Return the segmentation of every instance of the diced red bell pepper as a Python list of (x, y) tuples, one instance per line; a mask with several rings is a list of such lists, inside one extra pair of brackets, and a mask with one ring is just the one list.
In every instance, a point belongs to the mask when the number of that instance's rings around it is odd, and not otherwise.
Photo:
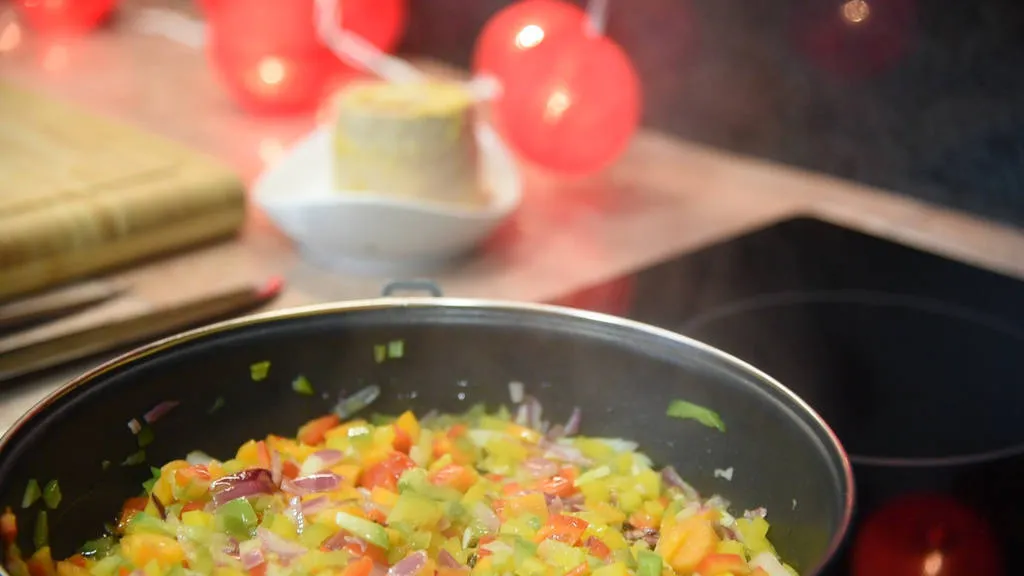
[(405, 454), (398, 452), (392, 452), (386, 459), (364, 470), (360, 476), (359, 485), (368, 489), (378, 486), (396, 492), (398, 480), (406, 470), (415, 467), (415, 463)]
[(337, 415), (331, 414), (310, 421), (304, 425), (299, 429), (297, 437), (302, 443), (310, 446), (314, 446), (324, 442), (326, 432), (335, 427), (340, 423), (340, 419)]
[(611, 556), (612, 551), (605, 543), (595, 536), (590, 536), (585, 543), (585, 544), (590, 554), (602, 560), (607, 561)]
[(134, 515), (144, 510), (148, 506), (149, 498), (145, 496), (128, 498), (123, 505), (117, 526), (118, 530), (123, 532), (124, 528)]
[(559, 514), (550, 515), (545, 525), (538, 532), (534, 539), (538, 543), (549, 538), (573, 546), (577, 544), (589, 525), (585, 520), (576, 517)]
[(341, 576), (369, 576), (374, 567), (374, 562), (369, 556), (364, 556), (356, 560), (349, 563), (343, 571)]

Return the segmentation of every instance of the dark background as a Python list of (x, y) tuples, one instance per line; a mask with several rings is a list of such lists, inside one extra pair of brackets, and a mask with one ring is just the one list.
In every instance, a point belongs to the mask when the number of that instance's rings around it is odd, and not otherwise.
[[(644, 124), (689, 140), (828, 173), (1018, 225), (1024, 227), (1024, 2), (1013, 0), (868, 0), (870, 16), (854, 26), (840, 16), (843, 0), (612, 0), (608, 33), (632, 56), (645, 88)], [(488, 18), (507, 4), (508, 0), (411, 0), (410, 26), (402, 51), (436, 57), (464, 67), (469, 64), (474, 41)]]

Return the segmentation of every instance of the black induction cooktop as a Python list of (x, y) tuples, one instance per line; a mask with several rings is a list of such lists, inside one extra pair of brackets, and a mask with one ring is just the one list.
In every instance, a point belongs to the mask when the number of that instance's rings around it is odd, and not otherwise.
[[(1024, 282), (809, 217), (786, 220), (558, 299), (557, 303), (614, 313), (677, 331), (716, 346), (766, 371), (808, 401), (834, 429), (850, 454), (857, 482), (859, 522), (899, 499), (923, 493), (939, 493), (983, 517), (1002, 551), (1024, 550), (1024, 404)], [(849, 573), (845, 555), (833, 570), (835, 574)]]

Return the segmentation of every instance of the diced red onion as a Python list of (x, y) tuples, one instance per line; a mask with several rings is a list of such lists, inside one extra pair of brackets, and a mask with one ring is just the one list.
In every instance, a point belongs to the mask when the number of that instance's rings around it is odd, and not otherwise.
[(516, 413), (513, 420), (515, 424), (522, 426), (529, 426), (529, 410), (526, 404), (520, 404), (517, 409)]
[(568, 446), (556, 443), (542, 441), (541, 445), (545, 450), (544, 457), (550, 459), (554, 459), (582, 466), (588, 466), (593, 463), (583, 455), (581, 451), (572, 446)]
[(513, 404), (519, 404), (523, 401), (524, 395), (524, 385), (520, 382), (513, 381), (508, 383), (510, 398)]
[(301, 555), (309, 551), (306, 547), (296, 542), (289, 541), (262, 526), (257, 529), (257, 535), (267, 551), (274, 553), (283, 558), (289, 558)]
[(534, 397), (527, 394), (524, 398), (524, 404), (527, 408), (528, 420), (527, 426), (536, 430), (542, 429), (543, 425), (542, 418), (543, 408), (541, 403)]
[(445, 549), (441, 549), (438, 555), (437, 560), (438, 565), (443, 567), (455, 569), (467, 569), (467, 567), (462, 564)]
[(761, 507), (754, 509), (745, 511), (743, 515), (746, 519), (765, 518), (767, 515), (767, 509), (763, 507)]
[(348, 546), (353, 544), (357, 546), (359, 551), (359, 555), (363, 555), (367, 550), (367, 543), (351, 535), (344, 531), (339, 531), (321, 544), (321, 548), (328, 551), (335, 550), (340, 550)]
[(540, 478), (548, 478), (558, 473), (559, 469), (558, 464), (550, 460), (543, 458), (528, 458), (523, 464), (526, 469), (535, 477)]
[(575, 494), (562, 499), (563, 506), (566, 511), (573, 512), (581, 510), (584, 504), (585, 500), (582, 494)]
[(491, 508), (479, 501), (474, 507), (472, 511), (474, 516), (490, 533), (494, 533), (498, 531), (500, 527), (500, 520)]
[(302, 534), (304, 527), (304, 515), (303, 504), (301, 500), (298, 496), (293, 496), (289, 501), (289, 505), (286, 511), (286, 515), (294, 522), (298, 534)]
[(265, 557), (262, 550), (260, 541), (256, 540), (250, 540), (239, 543), (239, 552), (240, 560), (245, 570), (249, 570), (265, 562)]
[(133, 418), (127, 422), (127, 425), (133, 435), (138, 435), (141, 430), (141, 423), (137, 419)]
[(748, 564), (753, 568), (760, 568), (770, 576), (789, 576), (789, 573), (777, 558), (769, 552), (761, 552), (753, 557)]
[(560, 497), (545, 494), (546, 501), (549, 514), (555, 515), (556, 514), (560, 514), (564, 509), (564, 503)]
[(318, 496), (318, 497), (301, 502), (301, 513), (304, 515), (312, 515), (324, 509), (330, 505), (330, 499), (325, 496)]
[(662, 479), (667, 485), (679, 489), (686, 498), (692, 501), (696, 500), (700, 500), (700, 494), (693, 486), (683, 480), (677, 471), (671, 466), (666, 466), (661, 472)]
[(310, 475), (297, 478), (293, 480), (289, 479), (285, 479), (281, 484), (282, 490), (290, 494), (303, 495), (326, 492), (336, 489), (341, 484), (341, 477), (333, 472), (320, 472)]
[(214, 460), (212, 457), (205, 453), (199, 450), (190, 452), (186, 456), (186, 461), (192, 465), (206, 465)]
[(427, 554), (423, 551), (418, 551), (410, 554), (395, 564), (387, 571), (387, 576), (416, 576), (425, 567), (427, 560)]
[(268, 447), (268, 451), (270, 456), (270, 469), (272, 480), (275, 485), (281, 485), (283, 470), (283, 464), (279, 453), (277, 450)]
[(181, 403), (177, 401), (164, 401), (159, 403), (145, 413), (144, 418), (145, 422), (149, 424), (153, 424), (169, 412), (178, 406)]
[(300, 467), (300, 474), (305, 475), (314, 474), (332, 466), (340, 462), (344, 456), (340, 450), (325, 449), (316, 452), (307, 457)]
[(579, 431), (581, 421), (582, 413), (581, 409), (578, 407), (574, 407), (564, 427), (564, 436), (571, 436), (576, 435)]
[(235, 474), (223, 477), (211, 483), (210, 490), (213, 495), (213, 504), (218, 507), (229, 501), (239, 498), (262, 494), (272, 494), (276, 487), (272, 480), (270, 471), (263, 469), (248, 469)]

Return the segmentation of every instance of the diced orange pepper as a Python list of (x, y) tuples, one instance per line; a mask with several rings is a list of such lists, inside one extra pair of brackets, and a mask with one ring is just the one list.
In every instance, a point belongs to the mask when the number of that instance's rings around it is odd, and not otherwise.
[(431, 475), (431, 482), (437, 485), (449, 486), (463, 493), (464, 493), (477, 482), (479, 476), (475, 470), (470, 467), (455, 464), (451, 464), (438, 470)]
[(589, 525), (590, 524), (581, 518), (559, 514), (555, 514), (550, 516), (548, 520), (536, 534), (534, 541), (539, 543), (547, 539), (550, 539), (574, 546), (578, 543)]
[(31, 576), (56, 576), (56, 565), (53, 561), (49, 546), (44, 546), (36, 551), (27, 562), (28, 569)]
[(369, 556), (362, 556), (359, 559), (349, 563), (342, 573), (342, 576), (369, 576), (374, 567), (374, 562)]
[(17, 524), (16, 517), (9, 506), (7, 507), (1, 517), (0, 515), (0, 535), (5, 543), (11, 543), (15, 541), (17, 537)]
[(712, 553), (719, 543), (719, 539), (708, 516), (704, 514), (699, 514), (680, 521), (661, 534), (656, 550), (671, 567), (678, 573), (688, 574), (693, 572), (702, 559)]
[(249, 569), (248, 572), (249, 576), (265, 576), (267, 572), (268, 567), (266, 562), (261, 562), (261, 563)]
[(743, 558), (736, 554), (732, 554), (712, 553), (704, 557), (694, 570), (702, 576), (722, 576), (729, 574), (736, 576), (750, 576), (751, 569)]
[(338, 425), (341, 419), (335, 414), (330, 414), (325, 416), (311, 420), (300, 428), (297, 435), (299, 441), (309, 446), (313, 446), (324, 442), (326, 432)]
[(590, 554), (602, 560), (607, 561), (611, 556), (612, 551), (605, 543), (595, 536), (590, 536), (585, 543)]
[(74, 562), (70, 560), (57, 562), (56, 567), (56, 572), (57, 576), (89, 576), (90, 572), (84, 565), (85, 564), (80, 565)]
[(117, 526), (119, 531), (123, 531), (125, 527), (132, 517), (139, 512), (144, 510), (149, 503), (149, 497), (140, 496), (127, 499), (123, 505)]
[(504, 501), (503, 512), (498, 514), (501, 519), (505, 520), (525, 514), (533, 515), (538, 517), (543, 521), (548, 521), (548, 511), (545, 497), (540, 492), (533, 492), (509, 498)]
[(636, 511), (629, 516), (628, 520), (629, 524), (636, 528), (649, 529), (658, 529), (658, 524), (650, 515), (642, 511)]
[(438, 566), (436, 576), (465, 576), (469, 572), (469, 568), (452, 568), (450, 567)]
[(502, 493), (507, 496), (512, 496), (520, 493), (524, 491), (523, 487), (517, 482), (510, 482), (503, 485), (501, 489)]
[(468, 432), (468, 427), (464, 424), (455, 424), (448, 430), (447, 435), (450, 439), (456, 439), (464, 435)]
[(585, 561), (577, 566), (567, 572), (566, 572), (565, 576), (583, 576), (589, 573), (589, 566)]
[(282, 461), (282, 477), (284, 478), (293, 479), (299, 476), (300, 471), (300, 467), (296, 463), (289, 460)]
[(384, 549), (368, 543), (360, 542), (351, 542), (342, 548), (357, 558), (368, 558), (373, 562), (384, 566), (388, 565), (387, 553)]
[(413, 442), (409, 434), (403, 430), (395, 426), (394, 432), (395, 436), (391, 446), (397, 451), (408, 454), (412, 447)]
[(182, 507), (181, 512), (182, 516), (186, 512), (196, 510), (200, 510), (204, 507), (204, 503), (199, 501), (193, 501), (186, 504)]
[(441, 435), (434, 436), (432, 451), (434, 457), (439, 458), (452, 452), (454, 448), (454, 445), (451, 439), (447, 436)]

